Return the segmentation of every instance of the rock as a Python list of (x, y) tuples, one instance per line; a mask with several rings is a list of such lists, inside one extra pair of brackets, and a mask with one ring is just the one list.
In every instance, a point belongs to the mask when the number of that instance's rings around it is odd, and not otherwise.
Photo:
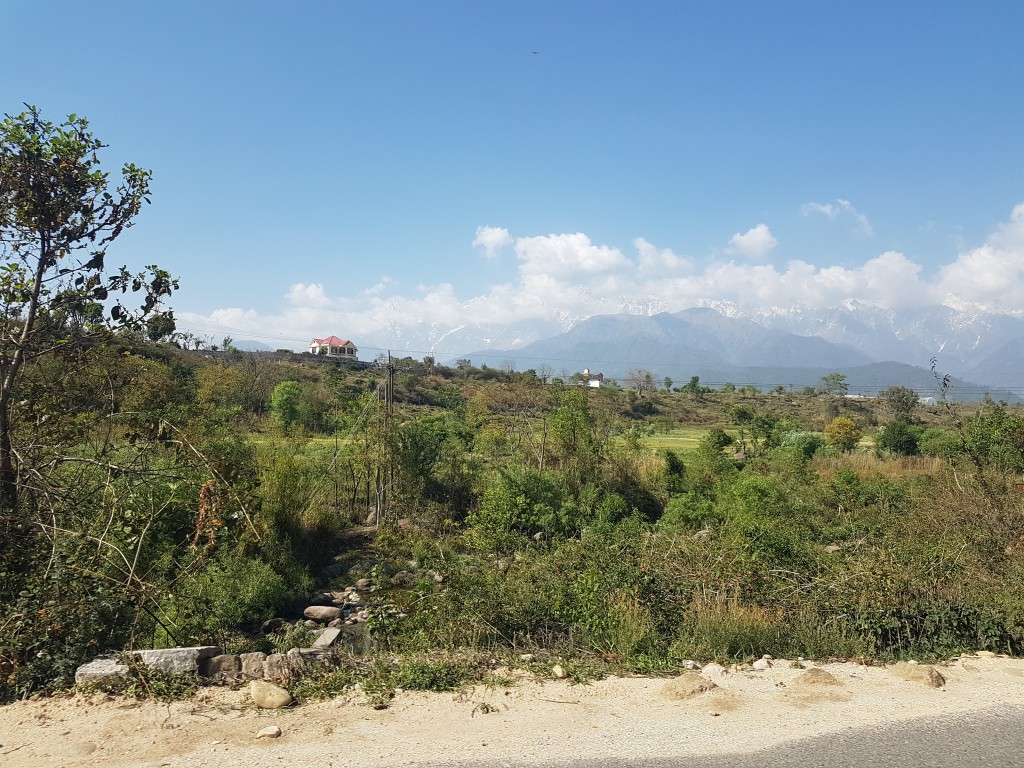
[(249, 679), (263, 679), (265, 672), (265, 662), (267, 655), (261, 652), (244, 653), (239, 656), (241, 677)]
[(282, 734), (281, 729), (277, 726), (267, 726), (258, 731), (255, 738), (257, 739), (264, 738), (279, 738)]
[(700, 674), (693, 671), (685, 671), (677, 677), (667, 682), (662, 688), (662, 695), (673, 700), (685, 700), (718, 688), (717, 684), (707, 679)]
[(221, 654), (221, 648), (214, 646), (201, 646), (150, 650), (142, 650), (133, 652), (144, 665), (171, 674), (199, 674), (199, 663)]
[(916, 682), (936, 688), (941, 688), (945, 685), (946, 681), (943, 675), (932, 666), (918, 664), (914, 665), (904, 662), (899, 662), (892, 667), (890, 671), (899, 678), (912, 682)]
[(432, 580), (436, 583), (443, 583), (444, 579), (443, 575), (433, 570), (428, 570), (426, 573), (426, 577)]
[(291, 695), (285, 688), (263, 681), (255, 680), (250, 682), (249, 691), (250, 697), (255, 705), (264, 709), (277, 709), (290, 705), (293, 700)]
[(793, 685), (806, 686), (841, 686), (842, 684), (840, 680), (826, 670), (818, 668), (810, 668), (795, 677), (793, 681)]
[(128, 669), (127, 665), (121, 664), (113, 659), (96, 659), (77, 668), (75, 675), (75, 684), (96, 683), (127, 675)]
[(341, 634), (341, 630), (338, 628), (326, 628), (321, 632), (319, 636), (312, 645), (313, 648), (329, 648)]
[(281, 681), (287, 681), (291, 679), (292, 675), (291, 663), (285, 654), (271, 654), (266, 657), (264, 664), (264, 673), (263, 677), (268, 680)]
[(291, 671), (300, 671), (329, 657), (330, 653), (329, 649), (320, 647), (313, 647), (311, 648), (293, 648), (288, 651), (287, 656)]
[(981, 658), (995, 658), (998, 654), (990, 651), (984, 650), (980, 650), (973, 653), (974, 656)]
[(724, 676), (728, 674), (728, 670), (724, 667), (716, 663), (712, 663), (707, 665), (706, 665), (701, 669), (701, 673), (704, 677), (711, 678)]
[(214, 677), (233, 678), (240, 675), (242, 669), (241, 658), (236, 655), (229, 654), (225, 655), (220, 655), (209, 658), (200, 663), (200, 674), (205, 677)]
[(331, 621), (327, 624), (328, 628), (339, 628), (344, 626), (344, 620), (339, 618)]
[(415, 574), (405, 569), (394, 574), (391, 578), (391, 583), (395, 586), (401, 588), (410, 587), (416, 585), (419, 580)]
[(325, 624), (329, 622), (343, 617), (343, 612), (341, 608), (331, 605), (311, 605), (304, 609), (303, 614), (306, 619)]
[(751, 667), (756, 671), (764, 671), (770, 669), (772, 666), (771, 662), (767, 659), (762, 658), (754, 661)]
[(567, 673), (563, 666), (559, 664), (557, 664), (552, 667), (552, 676), (557, 679), (564, 679), (567, 677)]
[(287, 624), (286, 619), (275, 617), (263, 622), (261, 626), (261, 632), (265, 635), (271, 634), (279, 630)]
[(700, 665), (696, 661), (692, 660), (684, 660), (679, 664), (683, 669), (690, 670), (700, 670)]
[(308, 604), (312, 606), (330, 606), (334, 604), (334, 596), (331, 594), (321, 593), (308, 600)]
[(369, 590), (373, 585), (372, 579), (367, 578), (362, 578), (357, 581), (355, 585), (356, 589), (363, 590)]
[(535, 658), (534, 654), (524, 653), (519, 656), (519, 660), (526, 663), (533, 662)]

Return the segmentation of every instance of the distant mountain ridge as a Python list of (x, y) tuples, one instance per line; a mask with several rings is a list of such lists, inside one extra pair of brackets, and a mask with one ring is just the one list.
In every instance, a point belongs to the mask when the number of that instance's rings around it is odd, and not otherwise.
[(482, 349), (461, 355), (478, 364), (497, 366), (509, 360), (520, 370), (546, 365), (557, 374), (590, 368), (612, 378), (623, 378), (629, 369), (642, 368), (681, 383), (696, 374), (709, 384), (729, 382), (764, 387), (814, 385), (823, 374), (838, 371), (846, 375), (852, 391), (874, 392), (896, 383), (927, 393), (937, 392), (938, 386), (928, 364), (938, 357), (937, 370), (956, 376), (953, 385), (964, 395), (978, 397), (987, 390), (1000, 399), (1017, 399), (1008, 389), (1024, 388), (1024, 319), (1011, 315), (968, 314), (946, 307), (897, 312), (855, 303), (827, 310), (763, 310), (744, 314), (726, 307), (704, 306), (673, 313), (600, 315), (583, 320), (564, 333), (515, 347)]

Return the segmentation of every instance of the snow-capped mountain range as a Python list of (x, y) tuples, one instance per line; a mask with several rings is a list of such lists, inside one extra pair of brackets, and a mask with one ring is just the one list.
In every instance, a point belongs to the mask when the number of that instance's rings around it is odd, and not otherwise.
[(638, 366), (679, 381), (699, 374), (703, 380), (757, 383), (763, 386), (808, 384), (823, 372), (845, 371), (853, 385), (860, 377), (867, 388), (886, 385), (886, 376), (898, 379), (887, 383), (927, 388), (935, 382), (929, 368), (934, 358), (939, 372), (956, 376), (967, 390), (1024, 390), (1024, 313), (1006, 314), (968, 306), (929, 306), (912, 309), (893, 309), (853, 300), (827, 309), (800, 307), (746, 308), (714, 300), (676, 313), (657, 311), (662, 307), (638, 302), (621, 302), (622, 313), (583, 318), (555, 312), (542, 319), (507, 324), (443, 326), (436, 323), (395, 325), (365, 339), (360, 350), (377, 348), (417, 357), (430, 353), (443, 362), (463, 358), (496, 367), (511, 362), (520, 370), (544, 365), (557, 372), (593, 369), (618, 378)]

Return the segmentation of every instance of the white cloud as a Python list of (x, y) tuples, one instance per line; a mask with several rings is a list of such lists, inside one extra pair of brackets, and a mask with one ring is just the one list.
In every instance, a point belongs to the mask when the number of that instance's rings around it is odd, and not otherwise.
[(485, 258), (492, 259), (497, 258), (499, 250), (506, 246), (511, 245), (513, 241), (507, 229), (499, 227), (483, 226), (479, 226), (476, 230), (476, 235), (473, 241), (472, 245), (481, 250)]
[(288, 304), (306, 307), (325, 307), (330, 306), (331, 302), (322, 284), (316, 283), (305, 284), (303, 283), (295, 283), (285, 295), (285, 300)]
[(1019, 204), (1012, 211), (1010, 221), (1004, 224), (981, 246), (961, 254), (955, 262), (942, 268), (937, 286), (944, 296), (952, 296), (964, 301), (1011, 310), (1020, 310), (1024, 305), (1024, 204)]
[[(782, 266), (717, 259), (698, 265), (642, 238), (635, 239), (630, 255), (612, 246), (596, 244), (582, 233), (513, 238), (519, 274), (508, 282), (491, 286), (483, 294), (466, 297), (451, 283), (417, 287), (410, 295), (403, 295), (401, 287), (386, 278), (364, 291), (333, 299), (322, 283), (296, 283), (285, 292), (281, 310), (268, 316), (252, 309), (222, 308), (204, 316), (178, 312), (179, 327), (239, 338), (256, 337), (278, 346), (300, 347), (312, 336), (335, 332), (356, 339), (379, 336), (382, 328), (398, 340), (424, 324), (437, 330), (436, 339), (462, 325), (501, 324), (540, 320), (564, 326), (573, 319), (603, 313), (676, 311), (712, 300), (729, 301), (742, 307), (789, 306), (828, 307), (855, 299), (895, 308), (945, 303), (981, 304), (995, 311), (1019, 312), (1024, 305), (1024, 204), (1015, 207), (1010, 218), (980, 246), (964, 252), (933, 276), (925, 276), (921, 265), (892, 250), (869, 258), (860, 266), (820, 266), (794, 259)], [(762, 253), (776, 244), (767, 227), (756, 227), (738, 240), (750, 253)]]
[(841, 216), (849, 216), (855, 221), (857, 230), (866, 236), (870, 236), (874, 234), (873, 226), (865, 215), (857, 210), (849, 200), (839, 198), (834, 203), (818, 203), (812, 202), (804, 204), (801, 208), (802, 216), (809, 216), (815, 214), (823, 215), (830, 219), (834, 220)]
[(692, 262), (688, 259), (677, 255), (670, 249), (659, 249), (644, 238), (638, 237), (633, 242), (639, 256), (639, 273), (647, 275), (656, 276), (669, 275), (681, 271), (689, 271), (692, 267)]
[(773, 236), (768, 226), (762, 223), (741, 234), (736, 232), (730, 240), (730, 246), (726, 249), (726, 253), (739, 253), (754, 261), (762, 261), (766, 259), (778, 243), (777, 239)]

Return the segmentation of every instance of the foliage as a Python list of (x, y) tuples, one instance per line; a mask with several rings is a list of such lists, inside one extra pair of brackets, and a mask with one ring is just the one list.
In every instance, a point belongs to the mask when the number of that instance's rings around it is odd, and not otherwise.
[[(64, 365), (58, 355), (40, 355), (24, 373), (23, 440), (40, 447), (30, 466), (47, 466), (48, 492), (32, 500), (57, 513), (58, 526), (26, 525), (22, 517), (1, 514), (0, 589), (8, 612), (0, 626), (0, 697), (8, 699), (67, 686), (82, 660), (121, 648), (205, 642), (283, 650), (311, 642), (301, 623), (267, 639), (253, 632), (263, 618), (284, 614), (293, 595), (337, 588), (370, 574), (373, 652), (312, 670), (295, 688), (299, 699), (361, 691), (375, 706), (386, 706), (397, 687), (445, 690), (494, 677), (495, 664), (518, 664), (545, 675), (556, 658), (575, 680), (602, 673), (668, 670), (683, 659), (744, 659), (756, 656), (942, 655), (966, 648), (1024, 651), (1024, 604), (1017, 588), (1024, 573), (1023, 505), (1015, 485), (1019, 410), (989, 402), (957, 426), (945, 414), (923, 410), (909, 427), (934, 458), (904, 456), (886, 447), (891, 423), (877, 433), (878, 452), (846, 453), (820, 433), (821, 401), (799, 395), (644, 393), (541, 384), (533, 374), (434, 367), (399, 374), (391, 409), (378, 398), (382, 373), (298, 360), (269, 361), (241, 353), (212, 357), (127, 338), (92, 350), (61, 393), (52, 384)], [(284, 435), (278, 407), (268, 413), (273, 388), (284, 381), (298, 385), (295, 419)], [(840, 409), (870, 424), (885, 404), (859, 400)], [(641, 401), (658, 417), (640, 415)]]
[(895, 421), (910, 421), (917, 406), (919, 402), (919, 396), (917, 392), (907, 387), (895, 385), (889, 387), (880, 393), (879, 397)]
[(822, 394), (833, 396), (843, 396), (847, 394), (849, 388), (847, 383), (845, 374), (834, 372), (821, 377), (815, 392)]
[[(119, 330), (140, 330), (147, 317), (159, 312), (160, 302), (178, 286), (168, 273), (152, 265), (146, 273), (132, 274), (124, 267), (108, 275), (104, 263), (106, 247), (132, 225), (144, 202), (148, 202), (150, 173), (129, 163), (122, 168), (122, 182), (111, 192), (108, 174), (99, 168), (98, 152), (105, 146), (88, 131), (88, 120), (71, 114), (61, 125), (45, 120), (36, 107), (28, 107), (27, 111), (0, 121), (0, 246), (4, 260), (0, 280), (0, 504), (14, 509), (28, 468), (17, 466), (22, 453), (18, 448), (16, 430), (23, 369), (42, 356), (57, 351), (71, 368), (81, 360), (75, 353)], [(142, 294), (137, 309), (122, 301), (126, 293)]]
[(825, 427), (824, 436), (827, 443), (845, 452), (852, 451), (863, 437), (860, 428), (851, 418), (840, 416), (835, 418)]
[(302, 393), (302, 385), (296, 381), (283, 381), (276, 386), (271, 397), (270, 408), (271, 412), (286, 431), (299, 420), (300, 412), (300, 400)]
[(916, 455), (919, 451), (919, 443), (922, 433), (921, 429), (904, 420), (897, 420), (880, 429), (876, 438), (876, 446), (880, 449), (899, 455), (908, 456)]

